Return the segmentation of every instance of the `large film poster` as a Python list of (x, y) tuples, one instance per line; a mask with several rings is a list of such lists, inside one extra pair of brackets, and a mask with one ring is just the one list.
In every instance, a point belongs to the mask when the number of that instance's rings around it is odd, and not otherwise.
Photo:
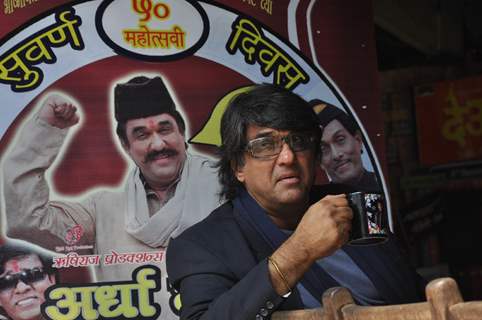
[[(216, 1), (154, 0), (61, 1), (33, 0), (3, 0), (0, 16), (0, 123), (2, 255), (8, 257), (11, 252), (24, 252), (21, 259), (2, 260), (0, 298), (0, 317), (22, 319), (40, 313), (47, 319), (177, 319), (181, 302), (178, 293), (169, 285), (164, 253), (169, 239), (203, 218), (219, 205), (216, 169), (210, 165), (216, 158), (215, 148), (220, 144), (219, 121), (229, 99), (256, 83), (277, 84), (295, 92), (312, 103), (314, 109), (324, 120), (324, 140), (318, 183), (340, 182), (353, 184), (361, 190), (386, 192), (382, 171), (381, 112), (376, 106), (375, 68), (371, 26), (370, 2), (310, 0), (303, 1), (245, 0)], [(169, 102), (153, 123), (137, 123), (141, 128), (157, 125), (166, 138), (155, 141), (163, 151), (151, 152), (135, 122), (150, 108), (148, 96), (160, 92), (156, 99)], [(34, 292), (18, 301), (6, 294), (20, 283), (36, 282)], [(159, 177), (173, 180), (160, 194), (153, 191), (146, 182)], [(129, 91), (138, 84), (148, 82), (154, 89), (137, 96)], [(354, 129), (341, 139), (337, 132), (354, 122)], [(125, 136), (126, 126), (134, 126), (133, 136)], [(342, 147), (340, 139), (348, 141)]]

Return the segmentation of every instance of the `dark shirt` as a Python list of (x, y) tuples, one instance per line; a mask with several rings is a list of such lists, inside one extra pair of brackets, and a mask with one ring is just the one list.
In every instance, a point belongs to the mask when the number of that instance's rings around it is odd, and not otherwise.
[(365, 169), (362, 176), (356, 185), (353, 185), (360, 191), (378, 193), (382, 192), (381, 184), (378, 183), (374, 172), (370, 172), (366, 170)]

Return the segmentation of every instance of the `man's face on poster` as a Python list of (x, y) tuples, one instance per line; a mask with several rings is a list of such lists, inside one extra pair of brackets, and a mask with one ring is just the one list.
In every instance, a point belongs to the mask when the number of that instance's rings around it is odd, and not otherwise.
[(186, 148), (185, 144), (184, 133), (180, 131), (175, 119), (170, 114), (165, 113), (161, 114), (142, 118), (128, 120), (126, 124), (126, 133), (128, 145), (123, 144), (126, 151), (137, 165), (148, 182), (164, 186), (169, 184), (176, 180), (186, 157)]
[(352, 184), (357, 182), (361, 177), (363, 173), (363, 166), (361, 156), (362, 144), (362, 140), (359, 134), (352, 135), (338, 120), (334, 119), (326, 125), (323, 131), (321, 142), (321, 161), (322, 167), (334, 183), (343, 183)]
[(43, 270), (43, 266), (41, 261), (37, 255), (31, 255), (15, 257), (5, 263), (4, 267), (4, 271), (0, 276), (0, 304), (9, 317), (15, 320), (28, 320), (41, 319), (40, 305), (45, 301), (44, 294), (46, 289), (55, 283), (55, 279), (54, 275), (49, 275)]

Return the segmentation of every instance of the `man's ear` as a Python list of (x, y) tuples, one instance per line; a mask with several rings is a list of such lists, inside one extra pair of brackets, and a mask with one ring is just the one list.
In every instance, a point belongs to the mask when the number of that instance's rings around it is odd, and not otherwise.
[(239, 166), (238, 163), (237, 165), (235, 160), (231, 161), (231, 167), (234, 173), (234, 174), (239, 182), (244, 183), (245, 178), (244, 175), (243, 166)]
[(363, 149), (363, 141), (360, 131), (357, 130), (355, 133), (354, 137), (357, 142), (359, 146), (360, 153), (362, 153)]
[(128, 142), (123, 139), (120, 139), (121, 145), (123, 150), (128, 154), (130, 154), (129, 151), (129, 146)]

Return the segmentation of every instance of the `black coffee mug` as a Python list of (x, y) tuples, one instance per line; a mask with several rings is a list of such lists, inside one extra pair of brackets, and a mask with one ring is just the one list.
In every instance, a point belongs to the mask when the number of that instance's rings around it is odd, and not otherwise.
[(380, 243), (387, 240), (388, 229), (387, 226), (387, 217), (386, 212), (384, 209), (384, 199), (382, 194), (378, 193), (353, 192), (346, 195), (350, 206), (353, 212), (352, 227), (349, 243), (351, 245), (366, 245)]

